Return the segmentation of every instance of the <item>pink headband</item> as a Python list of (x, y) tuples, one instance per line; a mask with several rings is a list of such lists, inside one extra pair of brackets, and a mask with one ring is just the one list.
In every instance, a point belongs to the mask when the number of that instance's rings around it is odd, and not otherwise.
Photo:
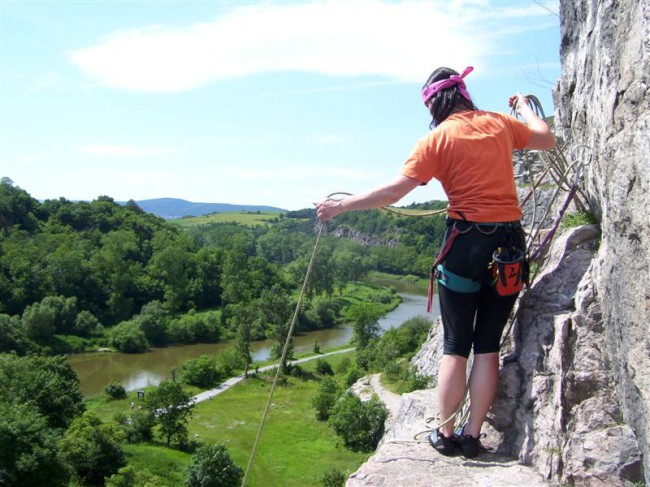
[(447, 79), (445, 79), (435, 82), (423, 89), (422, 96), (423, 101), (426, 105), (431, 98), (440, 91), (453, 86), (457, 84), (461, 95), (471, 102), (471, 98), (466, 89), (466, 85), (463, 79), (470, 73), (472, 72), (474, 68), (470, 66), (465, 69), (461, 75), (452, 75)]

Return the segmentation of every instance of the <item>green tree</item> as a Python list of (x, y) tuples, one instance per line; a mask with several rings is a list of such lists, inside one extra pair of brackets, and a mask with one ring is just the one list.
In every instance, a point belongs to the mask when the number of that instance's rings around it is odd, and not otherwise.
[[(132, 230), (114, 230), (101, 236), (100, 248), (93, 253), (90, 265), (93, 273), (103, 290), (103, 295), (95, 297), (104, 301), (104, 307), (107, 319), (112, 323), (118, 322), (126, 319), (133, 315), (135, 304), (135, 298), (139, 295), (136, 287), (137, 277), (143, 272), (137, 236)], [(117, 225), (113, 216), (102, 215), (97, 218), (108, 228)]]
[(90, 312), (86, 310), (80, 311), (75, 320), (74, 330), (75, 334), (83, 337), (87, 337), (92, 335), (101, 333), (101, 325), (98, 319)]
[(354, 339), (359, 349), (363, 349), (367, 347), (371, 340), (379, 336), (380, 328), (378, 321), (380, 317), (384, 314), (382, 309), (374, 303), (363, 302), (353, 305), (348, 311), (348, 317), (353, 321), (354, 327)]
[(369, 401), (364, 403), (355, 395), (349, 392), (334, 404), (329, 418), (329, 422), (337, 433), (343, 437), (346, 446), (357, 451), (371, 451), (375, 449), (384, 432), (384, 423), (388, 413), (384, 405), (375, 397)]
[(345, 483), (347, 477), (340, 470), (336, 469), (332, 469), (324, 474), (321, 480), (322, 487), (343, 487)]
[(128, 465), (121, 468), (114, 474), (106, 480), (105, 487), (158, 487), (164, 484), (163, 479), (153, 474), (149, 470), (138, 467), (138, 468)]
[(17, 186), (14, 186), (11, 179), (3, 176), (0, 180), (0, 228), (10, 228), (15, 225), (24, 230), (31, 231), (35, 230), (38, 226), (38, 219), (36, 215), (39, 205), (38, 201), (34, 200), (28, 193)]
[(77, 316), (77, 297), (51, 296), (47, 296), (41, 300), (41, 306), (51, 308), (54, 312), (54, 327), (56, 333), (67, 334), (73, 334), (74, 332), (75, 321)]
[(21, 357), (9, 354), (0, 354), (0, 401), (10, 404), (32, 404), (47, 421), (49, 426), (53, 428), (66, 428), (78, 415), (82, 414), (85, 408), (78, 378), (65, 356), (48, 357), (32, 355)]
[(137, 318), (138, 323), (148, 342), (153, 345), (163, 345), (167, 340), (167, 330), (169, 325), (170, 319), (169, 313), (165, 306), (160, 301), (154, 300), (144, 305)]
[(186, 486), (191, 487), (238, 487), (244, 474), (243, 470), (233, 462), (224, 445), (213, 444), (204, 446), (198, 449), (192, 457), (192, 463), (190, 466)]
[(150, 411), (140, 410), (133, 410), (128, 418), (124, 413), (119, 413), (115, 415), (114, 419), (122, 428), (128, 442), (133, 444), (151, 441), (153, 438), (153, 429), (156, 423), (156, 418)]
[(333, 259), (335, 267), (335, 279), (340, 291), (344, 288), (348, 282), (356, 282), (366, 271), (363, 256), (357, 251), (344, 249), (340, 251), (336, 251), (333, 256)]
[(168, 446), (174, 438), (180, 444), (186, 441), (188, 432), (186, 428), (193, 413), (194, 404), (189, 394), (183, 390), (181, 383), (174, 380), (160, 382), (159, 386), (155, 390), (150, 392), (145, 400), (145, 408), (155, 415), (157, 423), (159, 426), (161, 436), (166, 440)]
[(145, 334), (141, 329), (138, 322), (134, 320), (130, 320), (122, 322), (111, 330), (111, 334), (110, 343), (119, 351), (125, 353), (140, 353), (146, 351), (149, 347)]
[(221, 278), (222, 298), (226, 303), (245, 303), (251, 300), (253, 293), (251, 286), (251, 273), (249, 267), (249, 252), (248, 247), (249, 243), (246, 235), (241, 234), (234, 237), (231, 248), (226, 252), (224, 260)]
[(35, 341), (42, 342), (51, 339), (55, 331), (55, 310), (49, 306), (43, 305), (39, 302), (26, 306), (22, 316), (22, 323), (24, 324), (26, 332), (29, 338)]
[(60, 443), (61, 452), (73, 469), (76, 477), (85, 483), (93, 485), (103, 485), (105, 478), (110, 476), (126, 465), (126, 457), (119, 443), (124, 439), (124, 434), (117, 425), (111, 422), (103, 423), (93, 412), (87, 412), (82, 417), (78, 418), (73, 422)]
[(326, 376), (320, 382), (318, 391), (312, 400), (312, 404), (316, 410), (316, 416), (319, 421), (326, 421), (330, 416), (333, 407), (340, 395), (340, 389), (336, 382), (332, 377)]
[(0, 314), (0, 352), (14, 352), (21, 355), (25, 354), (28, 349), (32, 347), (26, 335), (20, 319), (4, 314)]
[[(290, 329), (291, 307), (288, 294), (277, 284), (270, 289), (265, 289), (256, 303), (256, 312), (259, 320), (265, 327), (271, 331), (271, 336), (275, 342), (271, 351), (271, 356), (275, 359), (281, 358), (284, 346), (286, 345)], [(281, 364), (282, 370), (286, 369), (286, 361), (293, 359), (293, 351), (294, 347), (292, 338), (290, 338), (287, 348), (287, 352), (285, 356), (285, 363)]]
[(114, 400), (125, 399), (127, 395), (125, 388), (121, 384), (117, 382), (112, 382), (106, 386), (104, 390), (106, 394), (110, 399)]
[(67, 486), (69, 476), (65, 462), (59, 454), (58, 445), (61, 430), (53, 429), (49, 426), (46, 418), (40, 414), (37, 407), (30, 403), (10, 403), (0, 400), (0, 485), (31, 486), (45, 485), (52, 486)]
[(191, 294), (191, 278), (194, 273), (194, 262), (193, 255), (196, 250), (189, 236), (185, 234), (179, 234), (169, 231), (157, 233), (153, 240), (154, 251), (149, 263), (148, 272), (163, 284), (164, 298), (166, 304), (172, 312), (187, 309), (188, 300)]
[(210, 248), (202, 247), (196, 252), (195, 259), (196, 275), (193, 280), (191, 297), (194, 301), (198, 309), (217, 306), (221, 304), (222, 289), (220, 285), (222, 268), (223, 251), (218, 248)]
[(235, 341), (235, 349), (237, 354), (241, 359), (244, 365), (244, 377), (248, 379), (248, 371), (249, 367), (252, 362), (251, 345), (253, 338), (253, 329), (255, 328), (254, 319), (254, 314), (248, 306), (237, 306), (233, 318), (234, 325), (236, 330)]
[(205, 388), (209, 388), (214, 386), (221, 380), (222, 376), (216, 358), (205, 355), (201, 355), (198, 359), (188, 359), (182, 364), (180, 374), (181, 380), (187, 384)]

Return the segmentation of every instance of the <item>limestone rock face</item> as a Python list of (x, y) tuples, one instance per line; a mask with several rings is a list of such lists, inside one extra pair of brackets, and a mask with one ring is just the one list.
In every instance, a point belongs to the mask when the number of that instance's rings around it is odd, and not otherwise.
[(488, 420), (501, 436), (497, 451), (518, 457), (524, 464), (531, 464), (547, 478), (567, 483), (590, 484), (597, 481), (609, 485), (622, 485), (643, 480), (643, 470), (639, 445), (632, 429), (625, 424), (612, 371), (612, 364), (607, 349), (600, 305), (597, 297), (592, 273), (595, 254), (600, 240), (599, 227), (594, 225), (575, 228), (559, 236), (553, 245), (548, 263), (529, 291), (519, 300), (515, 327), (504, 352), (499, 392)]
[(591, 199), (591, 206), (601, 221), (602, 239), (591, 273), (594, 280), (594, 293), (602, 315), (602, 326), (606, 337), (604, 343), (610, 358), (611, 374), (620, 399), (622, 417), (637, 437), (645, 459), (645, 478), (650, 483), (650, 295), (650, 222), (648, 215), (650, 198), (650, 2), (634, 0), (576, 0), (561, 2), (561, 19), (562, 37), (561, 52), (563, 73), (556, 92), (556, 125), (570, 145), (585, 147), (586, 186)]

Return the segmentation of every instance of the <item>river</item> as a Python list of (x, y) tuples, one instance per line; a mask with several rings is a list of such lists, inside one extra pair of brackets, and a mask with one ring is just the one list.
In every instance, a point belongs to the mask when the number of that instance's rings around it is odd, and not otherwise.
[[(232, 345), (228, 341), (214, 344), (183, 345), (151, 349), (148, 353), (138, 354), (108, 353), (90, 353), (69, 355), (69, 362), (79, 377), (82, 391), (87, 398), (103, 393), (105, 386), (112, 382), (119, 382), (129, 391), (156, 385), (170, 376), (172, 370), (177, 369), (188, 359), (197, 358), (202, 355), (215, 355)], [(295, 354), (312, 351), (316, 339), (322, 349), (344, 345), (350, 342), (352, 335), (352, 325), (346, 324), (332, 329), (313, 331), (294, 336)], [(419, 315), (426, 316), (426, 296), (411, 293), (415, 290), (401, 285), (397, 288), (403, 299), (401, 304), (378, 322), (383, 331), (399, 326), (408, 319)], [(253, 342), (253, 361), (268, 360), (273, 341), (266, 340)], [(430, 318), (434, 319), (440, 314), (436, 298)]]

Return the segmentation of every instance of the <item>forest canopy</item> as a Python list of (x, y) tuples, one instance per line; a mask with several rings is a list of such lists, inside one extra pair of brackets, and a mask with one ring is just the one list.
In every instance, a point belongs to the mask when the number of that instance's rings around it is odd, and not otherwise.
[[(269, 322), (287, 314), (278, 308), (280, 301), (290, 305), (300, 288), (315, 242), (317, 225), (313, 209), (289, 212), (266, 226), (249, 227), (236, 223), (208, 223), (185, 229), (141, 209), (133, 200), (121, 205), (106, 195), (89, 202), (75, 202), (60, 198), (40, 202), (5, 177), (0, 182), (0, 350), (22, 354), (32, 350), (54, 353), (73, 351), (94, 339), (125, 352), (137, 352), (168, 343), (214, 342), (227, 335), (234, 336), (244, 308), (252, 310), (255, 323), (251, 332), (254, 339), (273, 335), (285, 324)], [(404, 218), (376, 210), (344, 214), (327, 225), (308, 290), (308, 300), (301, 312), (299, 329), (311, 329), (334, 326), (341, 312), (337, 294), (347, 283), (358, 281), (370, 271), (426, 277), (445, 230), (444, 217)], [(418, 208), (444, 208), (445, 202), (431, 202)]]

